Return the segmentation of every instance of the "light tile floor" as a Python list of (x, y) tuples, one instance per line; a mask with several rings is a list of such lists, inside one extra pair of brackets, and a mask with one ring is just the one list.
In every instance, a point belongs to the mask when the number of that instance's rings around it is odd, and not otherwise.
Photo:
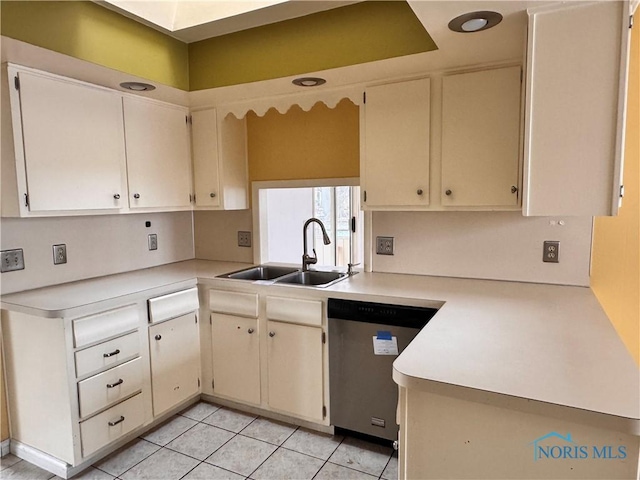
[[(328, 435), (206, 403), (200, 402), (174, 416), (160, 426), (133, 441), (75, 477), (84, 480), (135, 480), (139, 479), (158, 480), (287, 480), (316, 480), (343, 479), (356, 480), (397, 480), (397, 457), (391, 448), (354, 438)], [(0, 479), (5, 480), (49, 480), (58, 477), (10, 454), (0, 459)]]

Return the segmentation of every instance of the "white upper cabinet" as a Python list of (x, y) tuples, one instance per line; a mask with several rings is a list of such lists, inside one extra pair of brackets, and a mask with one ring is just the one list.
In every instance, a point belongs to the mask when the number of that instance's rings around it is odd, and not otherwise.
[(629, 5), (627, 1), (606, 2), (567, 2), (561, 5), (530, 10), (527, 55), (523, 211), (525, 215), (616, 215), (619, 206), (622, 165), (629, 36)]
[(518, 207), (520, 136), (521, 68), (517, 66), (447, 76), (443, 77), (442, 108), (442, 166), (441, 201), (443, 206)]
[(430, 111), (430, 79), (421, 79), (370, 87), (366, 88), (366, 100), (361, 118), (361, 171), (362, 205), (364, 209), (374, 209), (378, 207), (394, 209), (405, 207), (423, 207), (429, 205)]
[[(3, 202), (14, 211), (2, 213), (26, 216), (31, 214), (88, 210), (92, 211), (101, 210), (116, 211), (126, 205), (125, 156), (121, 97), (116, 92), (51, 75), (45, 76), (35, 71), (24, 70), (8, 66), (8, 78), (13, 130), (13, 150), (3, 148), (3, 190), (8, 187), (14, 198), (3, 197)], [(5, 95), (3, 98), (3, 123), (7, 123), (9, 113)], [(3, 143), (9, 141), (8, 124), (3, 127)], [(16, 182), (9, 187), (8, 180)]]
[(129, 196), (129, 208), (166, 208), (191, 207), (191, 169), (188, 118), (188, 109), (178, 106), (128, 96), (123, 98)]
[(195, 203), (197, 208), (234, 210), (248, 208), (248, 171), (246, 119), (239, 120), (231, 115), (224, 117), (215, 109), (197, 111), (192, 113), (192, 144), (194, 169)]

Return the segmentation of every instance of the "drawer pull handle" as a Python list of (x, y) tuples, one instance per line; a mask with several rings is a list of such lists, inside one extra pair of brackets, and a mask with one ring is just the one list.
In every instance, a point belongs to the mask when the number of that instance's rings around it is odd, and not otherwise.
[(104, 353), (103, 356), (104, 358), (108, 358), (118, 354), (121, 352), (119, 351), (121, 350), (117, 349), (110, 353)]
[(154, 337), (156, 341), (162, 340), (160, 339), (162, 338), (160, 334), (156, 334), (158, 335), (154, 335), (156, 336)]
[(109, 421), (108, 424), (110, 426), (114, 426), (118, 424), (123, 422), (125, 419), (125, 417), (121, 415), (119, 419), (115, 421)]
[(115, 388), (117, 386), (122, 384), (123, 383), (123, 379), (119, 379), (117, 382), (109, 384), (106, 385), (107, 388)]

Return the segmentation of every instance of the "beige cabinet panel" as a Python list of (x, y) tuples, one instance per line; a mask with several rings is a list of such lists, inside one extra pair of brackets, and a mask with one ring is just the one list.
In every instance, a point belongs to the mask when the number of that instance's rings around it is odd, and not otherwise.
[(618, 209), (622, 171), (624, 120), (626, 98), (629, 36), (629, 6), (627, 1), (606, 2), (565, 2), (557, 7), (534, 9), (529, 15), (526, 88), (523, 209), (525, 215), (539, 216), (560, 215), (592, 216), (615, 215)]
[(137, 331), (131, 333), (97, 345), (76, 352), (75, 356), (76, 376), (79, 378), (92, 373), (117, 364), (137, 356), (140, 354), (140, 333)]
[(123, 97), (128, 180), (129, 184), (129, 204), (131, 208), (153, 207), (157, 208), (178, 207), (189, 207), (191, 200), (191, 169), (189, 135), (187, 120), (188, 112), (185, 108), (131, 97)]
[(219, 181), (219, 171), (217, 114), (215, 109), (197, 111), (192, 113), (192, 148), (194, 168), (194, 183), (197, 207), (219, 207), (221, 195)]
[(83, 457), (87, 457), (94, 452), (125, 435), (143, 424), (144, 420), (144, 413), (143, 394), (141, 393), (91, 418), (80, 424), (80, 431)]
[(268, 320), (268, 376), (269, 406), (274, 409), (297, 416), (321, 421), (323, 417), (323, 353), (322, 332), (321, 328), (298, 325)]
[[(29, 207), (31, 212), (118, 209), (126, 205), (125, 154), (121, 98), (117, 93), (79, 83), (22, 71), (12, 73), (10, 69), (11, 85), (15, 76), (19, 77), (22, 139), (26, 172)], [(14, 124), (14, 129), (19, 130), (20, 126)]]
[(416, 80), (370, 87), (366, 88), (366, 102), (364, 106), (363, 125), (363, 142), (361, 142), (361, 171), (364, 208), (379, 207), (423, 206), (429, 205), (430, 111), (430, 80), (426, 78)]
[(215, 394), (254, 404), (260, 404), (260, 357), (258, 323), (257, 319), (240, 317), (229, 315), (213, 313), (211, 316), (212, 326), (213, 376)]
[(446, 76), (443, 79), (442, 120), (442, 186), (441, 201), (443, 206), (518, 206), (518, 176), (520, 136), (521, 68), (517, 66)]
[(149, 336), (154, 417), (158, 415), (199, 392), (200, 352), (199, 330), (196, 320), (196, 313), (191, 313), (149, 327)]

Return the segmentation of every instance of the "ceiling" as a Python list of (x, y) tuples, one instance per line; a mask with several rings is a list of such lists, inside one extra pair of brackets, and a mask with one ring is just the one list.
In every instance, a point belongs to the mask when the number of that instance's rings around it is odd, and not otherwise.
[(190, 43), (235, 32), (299, 17), (356, 3), (363, 0), (264, 0), (260, 1), (238, 0), (110, 0), (97, 1), (100, 5), (140, 22), (186, 43)]

